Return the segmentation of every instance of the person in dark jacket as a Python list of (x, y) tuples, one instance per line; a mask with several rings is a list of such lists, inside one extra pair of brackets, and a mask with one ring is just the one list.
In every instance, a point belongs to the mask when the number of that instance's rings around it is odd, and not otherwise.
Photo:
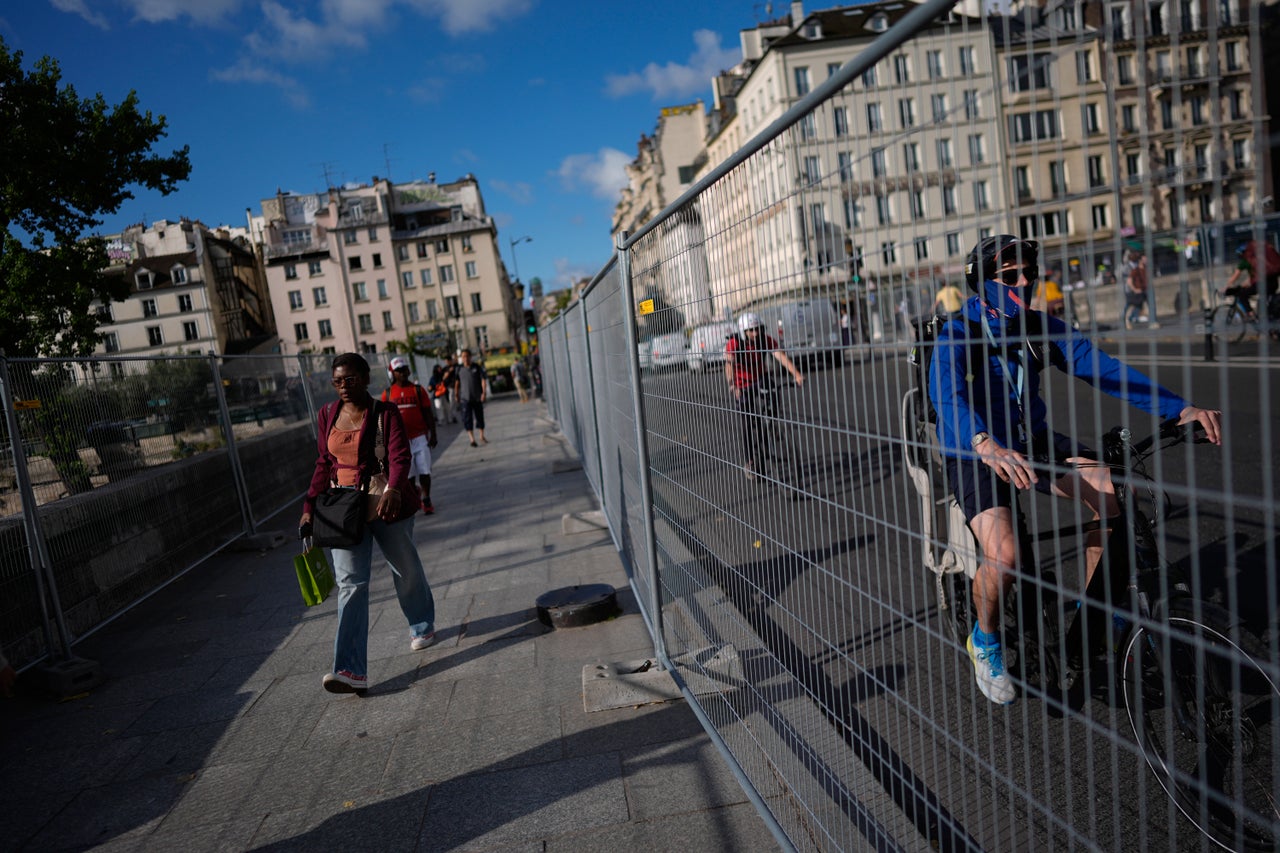
[(961, 314), (941, 328), (929, 372), (929, 395), (937, 414), (937, 432), (952, 487), (982, 554), (972, 587), (977, 621), (967, 643), (980, 691), (995, 704), (1009, 704), (1017, 694), (1004, 668), (1000, 640), (1000, 604), (1022, 565), (1013, 512), (1016, 490), (1032, 489), (1079, 501), (1099, 526), (1086, 540), (1086, 585), (1105, 551), (1128, 553), (1126, 546), (1108, 541), (1114, 535), (1127, 535), (1108, 469), (1095, 464), (1090, 452), (1073, 437), (1052, 431), (1047, 422), (1047, 407), (1040, 395), (1040, 370), (1051, 365), (1149, 413), (1202, 425), (1209, 440), (1220, 445), (1221, 412), (1197, 407), (1104, 352), (1059, 319), (1028, 309), (1038, 280), (1038, 243), (1000, 234), (983, 240), (969, 254), (965, 278), (974, 295), (964, 304)]
[(352, 352), (337, 356), (332, 363), (332, 381), (340, 399), (323, 407), (318, 416), (318, 457), (305, 500), (299, 529), (309, 533), (316, 498), (333, 484), (340, 488), (364, 488), (380, 467), (375, 455), (377, 421), (382, 420), (387, 466), (387, 487), (378, 503), (376, 517), (367, 524), (362, 541), (349, 548), (332, 548), (333, 566), (338, 586), (338, 628), (335, 642), (333, 671), (323, 677), (323, 688), (334, 693), (363, 692), (367, 687), (367, 657), (372, 544), (377, 542), (391, 570), (399, 603), (410, 627), (412, 650), (426, 649), (435, 641), (435, 603), (412, 537), (414, 517), (421, 506), (418, 491), (410, 482), (410, 443), (397, 406), (374, 399), (369, 393), (370, 367), (366, 359)]

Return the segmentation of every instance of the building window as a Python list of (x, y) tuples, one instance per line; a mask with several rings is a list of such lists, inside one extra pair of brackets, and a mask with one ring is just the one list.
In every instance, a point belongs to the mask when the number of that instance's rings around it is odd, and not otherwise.
[(1227, 26), (1237, 23), (1237, 16), (1236, 12), (1237, 0), (1219, 0), (1218, 4), (1219, 26)]
[(1034, 113), (1021, 113), (1008, 116), (1010, 131), (1010, 136), (1013, 142), (1018, 143), (1041, 139), (1057, 138), (1059, 134), (1057, 114), (1056, 110), (1041, 110)]
[(794, 79), (796, 92), (797, 96), (805, 96), (810, 90), (810, 77), (808, 67), (794, 67)]
[(805, 156), (802, 161), (802, 182), (809, 185), (816, 184), (820, 181), (821, 173), (820, 158), (816, 156)]
[(982, 134), (972, 134), (968, 136), (969, 155), (971, 165), (979, 165), (985, 162), (985, 148)]
[(827, 63), (827, 70), (828, 78), (835, 76), (838, 72), (841, 67), (841, 63)]
[(103, 342), (104, 348), (107, 353), (114, 353), (119, 352), (120, 347), (117, 333), (113, 332), (108, 332), (104, 334)]
[(1183, 225), (1183, 220), (1181, 204), (1178, 201), (1176, 194), (1171, 194), (1168, 199), (1168, 217), (1169, 225), (1173, 227), (1179, 227)]
[(467, 261), (464, 266), (464, 271), (467, 278), (473, 279), (478, 277), (477, 264), (475, 261)]
[(449, 242), (447, 238), (443, 238), (435, 241), (435, 250), (437, 254), (449, 253)]
[(903, 84), (911, 82), (911, 74), (909, 57), (904, 54), (896, 54), (893, 59), (894, 74), (896, 83)]
[(309, 340), (308, 328), (306, 322), (294, 323), (295, 340), (300, 342)]
[(914, 239), (914, 245), (915, 257), (918, 262), (929, 259), (928, 238), (922, 237)]
[(951, 140), (948, 138), (942, 138), (937, 141), (937, 150), (939, 165), (940, 168), (950, 168), (953, 163)]
[(1236, 190), (1236, 197), (1237, 215), (1241, 217), (1248, 216), (1253, 213), (1253, 206), (1252, 193), (1248, 188)]
[(904, 129), (914, 126), (915, 122), (914, 98), (899, 99), (898, 105), (899, 109), (900, 125)]
[(837, 156), (839, 176), (841, 183), (847, 183), (853, 179), (854, 169), (852, 157), (849, 152), (838, 152)]
[(409, 251), (408, 246), (403, 244), (396, 247), (396, 253), (398, 261), (405, 261), (409, 260)]
[(450, 318), (456, 319), (461, 316), (460, 304), (457, 296), (449, 296), (444, 299), (446, 315)]
[(885, 176), (887, 172), (885, 152), (884, 148), (874, 148), (871, 152), (871, 160), (873, 177), (879, 178)]
[(861, 80), (864, 87), (869, 89), (877, 86), (878, 82), (877, 67), (873, 66), (862, 73)]
[(881, 244), (882, 257), (884, 265), (891, 265), (897, 263), (896, 244), (894, 241), (886, 241)]
[(199, 333), (197, 321), (184, 321), (183, 326), (184, 338), (187, 342), (199, 340)]
[(1134, 153), (1130, 153), (1126, 155), (1126, 167), (1129, 183), (1134, 184), (1139, 183), (1141, 179), (1141, 159), (1140, 154)]
[(367, 237), (370, 242), (374, 242), (378, 239), (376, 227), (369, 227), (367, 230)]
[(442, 284), (453, 282), (455, 279), (453, 266), (449, 264), (439, 266), (439, 274)]
[[(378, 279), (376, 282), (376, 288), (379, 300), (385, 300), (389, 298), (388, 287), (385, 279)], [(408, 277), (411, 282), (412, 280), (411, 272)]]
[(420, 320), (420, 314), (418, 302), (409, 302), (407, 305), (408, 319), (410, 323), (418, 323)]
[(392, 312), (388, 310), (382, 312), (382, 318), (384, 329), (384, 331), (394, 331)]
[(464, 253), (469, 253), (474, 251), (471, 235), (463, 235), (460, 239), (461, 248)]
[(438, 319), (438, 308), (436, 300), (432, 299), (428, 299), (425, 303), (427, 316), (429, 320), (434, 320)]
[(1094, 81), (1092, 57), (1090, 51), (1076, 51), (1076, 66), (1078, 83), (1082, 84)]
[(321, 286), (312, 288), (314, 306), (321, 307), (327, 305), (327, 295), (325, 287)]
[(1064, 6), (1058, 10), (1058, 19), (1059, 27), (1064, 30), (1069, 32), (1076, 29), (1078, 25), (1077, 10), (1071, 6)]
[(943, 203), (943, 213), (946, 215), (954, 215), (957, 211), (957, 206), (955, 188), (953, 184), (947, 186), (943, 186), (941, 190)]
[(193, 311), (193, 301), (190, 294), (180, 294), (178, 297), (178, 311), (184, 313)]
[(291, 310), (300, 310), (304, 307), (302, 294), (301, 291), (296, 290), (292, 290), (288, 292), (289, 305)]
[(987, 181), (983, 180), (973, 182), (974, 205), (976, 210), (981, 211), (987, 211), (990, 207), (990, 201)]
[(359, 256), (353, 256), (348, 258), (348, 266), (350, 271), (357, 271), (363, 269), (362, 262), (362, 258)]
[(1132, 57), (1126, 55), (1116, 57), (1117, 67), (1117, 75), (1119, 84), (1124, 85), (1132, 85), (1134, 81)]
[(931, 110), (932, 118), (935, 123), (945, 121), (947, 115), (946, 94), (933, 94), (931, 97)]
[(1093, 229), (1100, 230), (1109, 228), (1108, 206), (1104, 204), (1092, 205), (1091, 212)]
[(907, 171), (913, 172), (920, 170), (919, 145), (915, 142), (903, 144), (904, 166)]
[(946, 250), (948, 257), (953, 257), (960, 254), (960, 236), (959, 232), (948, 232), (945, 237), (946, 241)]
[(1136, 203), (1131, 205), (1130, 214), (1131, 225), (1135, 228), (1144, 228), (1146, 224), (1145, 207), (1144, 203)]
[(352, 285), (354, 301), (360, 302), (367, 301), (368, 298), (366, 284), (363, 282), (354, 282)]
[(424, 287), (432, 284), (432, 270), (429, 268), (424, 268), (420, 270), (421, 283)]
[(798, 124), (801, 141), (811, 140), (817, 137), (816, 124), (816, 120), (813, 113), (806, 113)]
[(357, 244), (358, 242), (358, 234), (353, 230), (348, 230), (343, 232), (343, 238), (344, 244), (348, 245)]
[(364, 334), (368, 334), (373, 332), (373, 324), (370, 314), (360, 314), (358, 317), (358, 323), (359, 331)]
[(286, 248), (296, 251), (311, 245), (312, 241), (312, 235), (310, 229), (304, 230), (295, 230), (285, 231), (282, 236), (282, 241)]
[(416, 251), (418, 259), (424, 259), (429, 258), (429, 242), (425, 241), (421, 241), (416, 244)]
[(1092, 188), (1097, 188), (1105, 186), (1105, 178), (1103, 166), (1103, 159), (1101, 155), (1092, 155), (1087, 158), (1087, 166), (1089, 185)]
[(1086, 133), (1091, 134), (1096, 134), (1101, 132), (1099, 117), (1098, 105), (1093, 103), (1089, 103), (1082, 106), (1082, 122)]
[(1243, 170), (1248, 168), (1249, 161), (1248, 154), (1248, 146), (1246, 140), (1232, 140), (1232, 147), (1234, 166), (1236, 170)]
[(981, 118), (979, 96), (978, 90), (967, 90), (964, 94), (964, 103), (965, 115), (967, 120), (976, 120)]
[(959, 69), (961, 76), (968, 76), (975, 73), (974, 50), (972, 46), (960, 46), (957, 52)]
[(943, 59), (943, 55), (941, 50), (930, 50), (926, 52), (927, 70), (930, 79), (939, 79), (944, 76)]
[(1028, 56), (1024, 54), (1012, 56), (1008, 59), (1009, 69), (1009, 84), (1012, 92), (1021, 92), (1033, 90), (1048, 89), (1050, 85), (1049, 76), (1049, 65), (1052, 58), (1050, 54), (1041, 53)]
[(147, 290), (152, 288), (154, 283), (153, 274), (148, 270), (140, 270), (135, 275), (135, 282), (138, 290)]
[(475, 326), (475, 335), (478, 348), (483, 351), (489, 349), (489, 337), (487, 331), (487, 326)]
[(1068, 190), (1067, 176), (1066, 172), (1065, 161), (1056, 160), (1049, 162), (1050, 188), (1052, 196), (1057, 197), (1066, 194)]
[(1019, 165), (1014, 168), (1015, 186), (1015, 191), (1016, 195), (1019, 200), (1025, 200), (1031, 198), (1031, 189), (1029, 172), (1029, 168), (1024, 165)]
[(835, 107), (833, 111), (833, 132), (836, 137), (842, 137), (847, 136), (849, 132), (847, 108), (843, 107)]
[(333, 338), (332, 324), (330, 320), (326, 319), (320, 319), (317, 324), (319, 337), (323, 339)]
[(471, 305), (473, 313), (478, 313), (482, 312), (482, 301), (480, 293), (475, 293), (470, 296)]
[(914, 219), (920, 219), (925, 218), (926, 212), (924, 194), (923, 190), (915, 190), (910, 193), (912, 215)]
[(851, 198), (844, 198), (843, 205), (844, 222), (846, 230), (860, 227), (862, 223), (861, 218), (861, 207), (855, 199)]
[(1240, 60), (1239, 42), (1228, 42), (1224, 45), (1226, 70), (1232, 72), (1239, 71), (1241, 67)]
[(1229, 92), (1229, 112), (1231, 120), (1235, 121), (1239, 121), (1246, 118), (1243, 102), (1244, 98), (1243, 92), (1239, 90), (1233, 90)]
[(877, 222), (881, 225), (885, 225), (892, 224), (892, 217), (891, 202), (889, 197), (884, 195), (876, 195)]
[(317, 276), (322, 274), (322, 261), (314, 260), (308, 262), (308, 266), (309, 276)]
[(1125, 132), (1133, 133), (1137, 131), (1136, 120), (1136, 109), (1135, 105), (1129, 104), (1121, 106), (1122, 127)]
[(158, 316), (157, 300), (151, 298), (142, 300), (143, 318), (150, 318)]
[(1161, 113), (1162, 129), (1167, 130), (1173, 128), (1173, 114), (1172, 103), (1168, 100), (1161, 100)]
[(171, 270), (171, 279), (173, 284), (184, 284), (188, 282), (187, 270), (183, 267), (177, 266)]
[(383, 266), (380, 253), (373, 253), (372, 258), (372, 264), (374, 268), (379, 268)]
[(866, 110), (868, 129), (868, 133), (875, 133), (880, 132), (883, 128), (883, 124), (880, 104), (875, 102), (866, 104)]

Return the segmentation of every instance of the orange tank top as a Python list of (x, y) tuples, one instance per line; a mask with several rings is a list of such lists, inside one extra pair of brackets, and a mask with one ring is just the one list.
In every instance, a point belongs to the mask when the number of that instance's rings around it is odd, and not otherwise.
[(336, 481), (339, 486), (359, 486), (359, 444), (360, 428), (345, 430), (335, 426), (331, 429), (328, 439), (328, 451), (337, 459), (336, 472)]

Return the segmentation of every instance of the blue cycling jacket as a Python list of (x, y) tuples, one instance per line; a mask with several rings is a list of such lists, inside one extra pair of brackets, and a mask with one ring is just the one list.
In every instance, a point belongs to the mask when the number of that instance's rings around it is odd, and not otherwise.
[[(985, 430), (1002, 446), (1024, 452), (1026, 446), (1018, 440), (1017, 423), (1028, 423), (1030, 436), (1047, 429), (1045, 401), (1040, 397), (1040, 371), (1030, 362), (1024, 372), (1024, 415), (1019, 415), (1018, 396), (1001, 363), (1002, 350), (1011, 354), (1005, 362), (1014, 376), (1027, 350), (1017, 337), (1007, 331), (1008, 319), (984, 307), (976, 295), (966, 302), (961, 317), (945, 325), (939, 333), (928, 373), (929, 395), (937, 414), (937, 432), (943, 454), (956, 459), (971, 451), (972, 436)], [(1164, 419), (1178, 416), (1190, 403), (1098, 348), (1059, 319), (1040, 313), (1043, 334), (1039, 346), (1045, 350), (1044, 367), (1052, 363), (1100, 390)], [(980, 325), (985, 310), (996, 347), (991, 346)], [(1051, 358), (1046, 348), (1055, 347), (1063, 357)], [(970, 355), (980, 362), (986, 354), (985, 364), (970, 364)]]

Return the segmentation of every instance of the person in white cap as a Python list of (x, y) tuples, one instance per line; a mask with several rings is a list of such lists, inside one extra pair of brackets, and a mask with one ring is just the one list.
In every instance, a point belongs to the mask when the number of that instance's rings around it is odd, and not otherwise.
[(391, 361), (388, 368), (392, 378), (392, 384), (382, 395), (382, 400), (397, 405), (409, 437), (411, 461), (410, 479), (417, 477), (422, 500), (423, 513), (427, 515), (435, 514), (431, 496), (431, 448), (437, 445), (437, 429), (431, 397), (424, 388), (410, 379), (410, 366), (408, 360), (402, 356), (396, 356)]
[(764, 332), (762, 319), (756, 313), (746, 312), (738, 318), (739, 333), (729, 337), (726, 346), (725, 376), (741, 415), (743, 441), (745, 457), (743, 472), (748, 479), (755, 480), (759, 454), (766, 451), (765, 419), (774, 415), (771, 411), (761, 411), (758, 417), (756, 413), (757, 401), (761, 396), (757, 391), (768, 388), (768, 363), (764, 357), (769, 354), (790, 373), (797, 385), (803, 385), (804, 377), (774, 339)]

